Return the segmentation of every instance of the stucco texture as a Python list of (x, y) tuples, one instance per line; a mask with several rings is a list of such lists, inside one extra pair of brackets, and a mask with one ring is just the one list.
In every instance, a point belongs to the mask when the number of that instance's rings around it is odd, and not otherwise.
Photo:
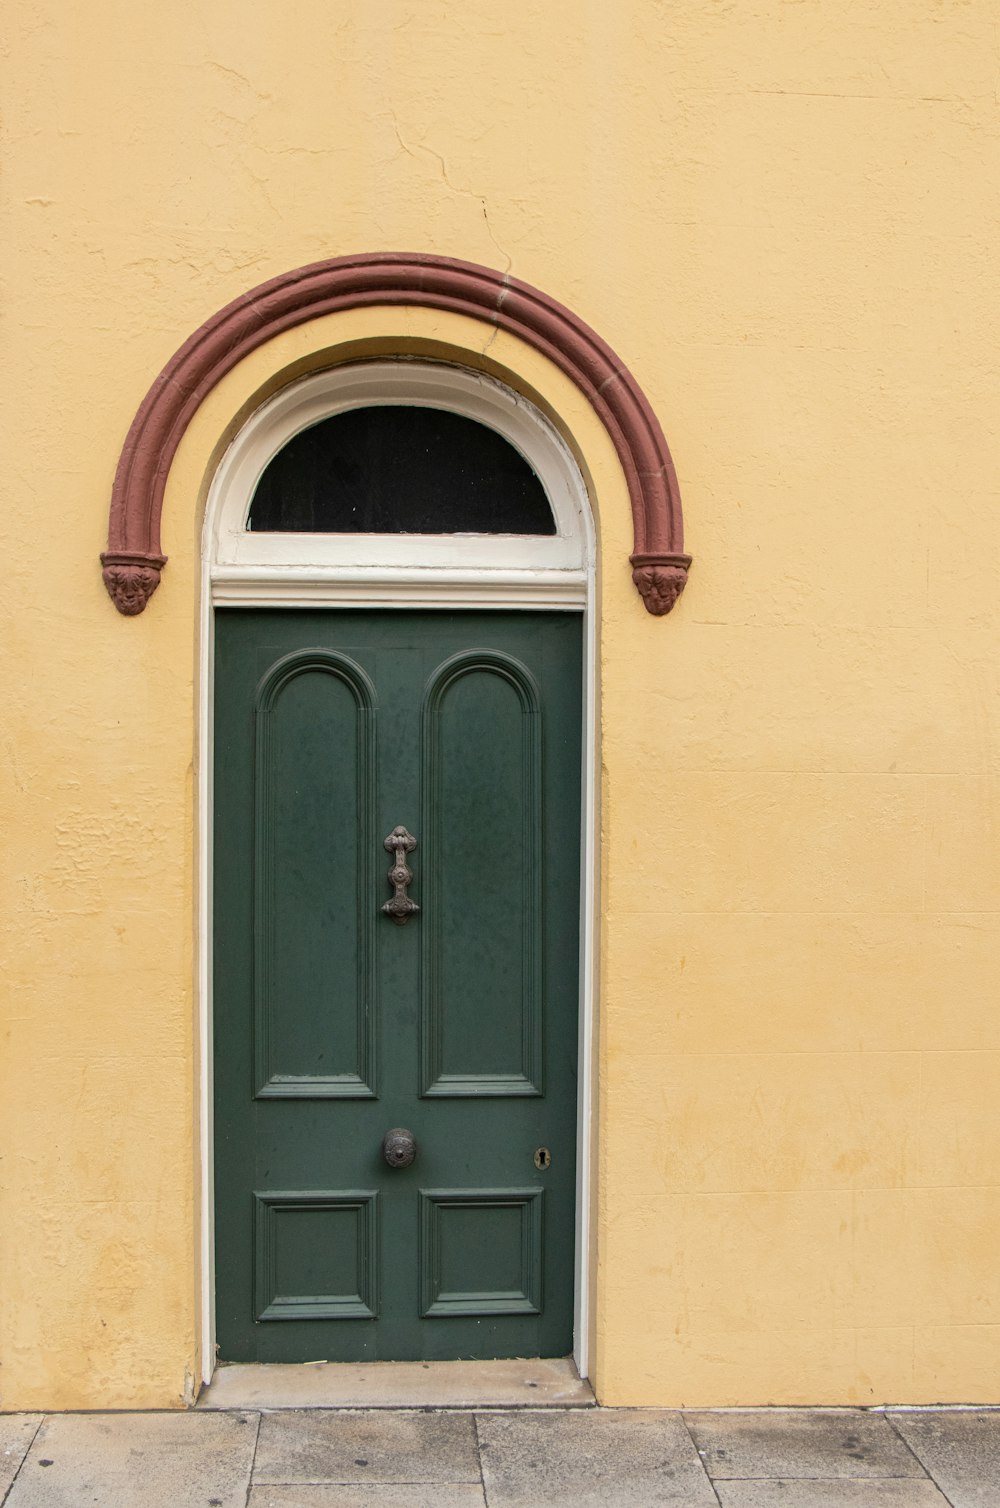
[(1000, 1313), (1000, 1094), (997, 621), (998, 118), (995, 7), (986, 0), (753, 0), (580, 0), (169, 1), (157, 7), (10, 0), (3, 65), (5, 339), (2, 426), (5, 667), (0, 1270), (0, 1408), (182, 1406), (198, 1373), (196, 800), (199, 499), (243, 386), (266, 381), (266, 356), (196, 422), (167, 488), (164, 582), (140, 618), (117, 615), (98, 570), (116, 456), (153, 377), (189, 333), (219, 307), (263, 279), (322, 257), (361, 251), (430, 251), (508, 270), (567, 304), (616, 348), (659, 413), (678, 467), (694, 569), (681, 604), (664, 620), (646, 614), (628, 579), (628, 501), (608, 443), (561, 393), (590, 479), (601, 538), (601, 938), (594, 1384), (603, 1403), (675, 1405), (997, 1401)]

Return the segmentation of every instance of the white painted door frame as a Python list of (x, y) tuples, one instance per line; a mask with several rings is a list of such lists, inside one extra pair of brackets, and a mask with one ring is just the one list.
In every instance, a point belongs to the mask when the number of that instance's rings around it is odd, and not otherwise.
[[(588, 1376), (591, 1293), (592, 1165), (596, 1082), (596, 999), (598, 920), (598, 708), (595, 526), (582, 474), (560, 435), (532, 403), (494, 380), (460, 366), (416, 360), (379, 360), (335, 367), (284, 388), (251, 416), (223, 456), (208, 494), (202, 544), (197, 791), (201, 1337), (201, 1374), (207, 1384), (215, 1368), (212, 1001), (212, 895), (214, 619), (215, 606), (362, 608), (502, 608), (577, 612), (584, 617), (585, 663), (582, 788), (581, 925), (574, 1360), (582, 1377)], [(557, 523), (554, 536), (460, 535), (454, 536), (277, 534), (248, 532), (246, 522), (256, 484), (269, 461), (297, 433), (331, 414), (376, 403), (411, 404), (448, 409), (493, 427), (521, 452), (541, 480)]]

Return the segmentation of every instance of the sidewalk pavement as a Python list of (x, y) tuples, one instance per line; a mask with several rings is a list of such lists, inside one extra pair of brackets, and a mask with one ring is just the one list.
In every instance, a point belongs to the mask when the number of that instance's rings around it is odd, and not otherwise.
[(727, 1508), (1000, 1508), (1000, 1410), (816, 1410), (686, 1411), (586, 1408), (433, 1410), (253, 1410), (0, 1416), (0, 1502), (7, 1508), (386, 1508)]

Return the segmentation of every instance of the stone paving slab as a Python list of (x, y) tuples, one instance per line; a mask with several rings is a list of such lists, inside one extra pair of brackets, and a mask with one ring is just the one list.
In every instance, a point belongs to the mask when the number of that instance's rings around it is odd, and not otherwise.
[(485, 1489), (489, 1508), (648, 1508), (669, 1508), (717, 1508), (717, 1501), (679, 1414), (673, 1411), (616, 1409), (605, 1411), (481, 1413), (476, 1414)]
[(883, 1415), (849, 1410), (802, 1410), (772, 1409), (756, 1411), (684, 1411), (684, 1417), (703, 1463), (713, 1481), (736, 1478), (818, 1478), (922, 1477), (925, 1473)]
[(487, 1508), (685, 1508), (1000, 1508), (1000, 1410), (752, 1410), (524, 1409), (505, 1410), (316, 1410), (0, 1415), (0, 1500), (5, 1508)]
[(841, 1478), (824, 1480), (808, 1479), (791, 1479), (740, 1481), (716, 1481), (715, 1486), (721, 1508), (949, 1508), (947, 1500), (930, 1481), (910, 1478), (876, 1479)]
[(11, 1485), (42, 1421), (42, 1415), (20, 1415), (0, 1415), (0, 1501)]
[(955, 1508), (1000, 1508), (1000, 1411), (970, 1411), (936, 1410), (915, 1412), (890, 1411), (891, 1421)]
[[(397, 1411), (311, 1411), (262, 1414), (254, 1473), (254, 1485), (385, 1483), (480, 1483), (480, 1474), (473, 1415), (465, 1413)], [(204, 1414), (201, 1418), (229, 1416)]]
[(475, 1485), (448, 1485), (435, 1483), (426, 1484), (347, 1486), (314, 1485), (253, 1487), (247, 1508), (486, 1508), (481, 1486)]
[(245, 1508), (257, 1433), (257, 1417), (237, 1414), (198, 1416), (192, 1413), (56, 1414), (44, 1417), (3, 1508), (159, 1508)]

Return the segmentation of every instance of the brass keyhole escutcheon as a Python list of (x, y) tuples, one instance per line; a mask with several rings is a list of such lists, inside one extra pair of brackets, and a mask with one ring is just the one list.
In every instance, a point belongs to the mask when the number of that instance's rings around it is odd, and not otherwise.
[(551, 1155), (549, 1150), (546, 1146), (541, 1146), (536, 1149), (533, 1159), (535, 1167), (540, 1170), (545, 1170), (550, 1166), (551, 1160)]

